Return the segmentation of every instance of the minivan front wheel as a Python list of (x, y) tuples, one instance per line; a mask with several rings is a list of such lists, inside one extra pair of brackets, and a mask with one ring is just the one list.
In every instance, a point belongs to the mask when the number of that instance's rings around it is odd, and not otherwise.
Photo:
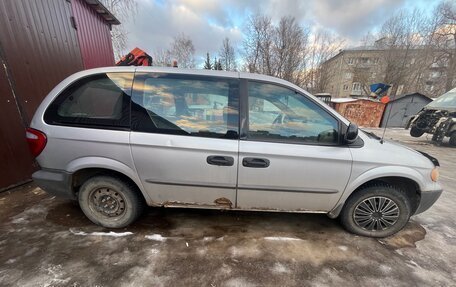
[(108, 176), (97, 176), (89, 179), (81, 186), (78, 197), (80, 206), (85, 215), (93, 222), (98, 225), (109, 228), (122, 228), (134, 222), (142, 213), (144, 206), (142, 199), (131, 185), (121, 180)]
[(394, 234), (403, 228), (408, 221), (411, 215), (411, 210), (410, 203), (404, 192), (398, 188), (385, 184), (377, 184), (364, 187), (352, 194), (345, 204), (340, 217), (343, 226), (349, 231), (359, 235), (373, 237), (386, 237)]

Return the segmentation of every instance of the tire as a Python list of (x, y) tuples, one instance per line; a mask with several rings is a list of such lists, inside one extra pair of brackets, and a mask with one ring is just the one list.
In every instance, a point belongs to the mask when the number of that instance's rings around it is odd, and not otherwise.
[(109, 228), (122, 228), (127, 226), (136, 220), (142, 213), (145, 207), (144, 199), (136, 191), (136, 187), (128, 183), (110, 176), (95, 176), (87, 180), (81, 187), (78, 195), (79, 205), (86, 216), (94, 223), (101, 226)]
[[(401, 230), (407, 223), (411, 215), (411, 206), (409, 200), (403, 191), (396, 187), (386, 184), (377, 184), (367, 186), (353, 193), (346, 202), (340, 216), (341, 223), (349, 232), (363, 236), (380, 238), (389, 236), (394, 234)], [(372, 209), (372, 203), (382, 205), (382, 199), (383, 203), (384, 212), (366, 212), (368, 209), (365, 204)], [(378, 220), (376, 224), (371, 218), (379, 218), (380, 216), (383, 220)], [(373, 221), (373, 226), (369, 226)], [(382, 213), (387, 213), (386, 215)], [(385, 224), (385, 222), (390, 224)]]
[(456, 131), (453, 131), (450, 136), (449, 143), (450, 145), (455, 146), (456, 146)]
[(421, 137), (424, 133), (424, 131), (414, 126), (412, 126), (410, 130), (410, 135), (413, 137)]

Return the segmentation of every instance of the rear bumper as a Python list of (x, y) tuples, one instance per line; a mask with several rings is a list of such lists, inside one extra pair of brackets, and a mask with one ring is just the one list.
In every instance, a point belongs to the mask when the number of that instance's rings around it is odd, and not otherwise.
[(433, 191), (430, 191), (422, 192), (421, 195), (420, 203), (417, 209), (414, 214), (418, 214), (423, 212), (430, 208), (438, 199), (442, 193), (444, 191), (442, 190), (437, 190)]
[(72, 190), (71, 185), (71, 174), (63, 171), (49, 170), (40, 170), (32, 174), (33, 181), (41, 188), (48, 193), (56, 196), (76, 200), (76, 197)]

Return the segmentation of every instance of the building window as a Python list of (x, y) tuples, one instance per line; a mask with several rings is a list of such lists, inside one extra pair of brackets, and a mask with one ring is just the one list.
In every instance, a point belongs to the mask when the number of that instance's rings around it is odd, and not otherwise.
[(348, 64), (351, 65), (355, 64), (356, 60), (355, 58), (348, 58)]
[(376, 57), (372, 59), (372, 61), (374, 64), (378, 64), (379, 60), (379, 59), (380, 58)]
[(361, 57), (360, 59), (359, 57), (359, 62), (362, 64), (367, 64), (371, 61), (369, 61), (370, 59), (366, 57)]
[(351, 79), (352, 77), (352, 73), (350, 72), (345, 72), (344, 77), (346, 79)]
[(349, 89), (349, 85), (345, 84), (343, 86), (343, 90), (346, 91)]
[(352, 86), (352, 91), (357, 91), (357, 92), (361, 91), (361, 83), (357, 82), (354, 82)]
[(441, 72), (437, 71), (432, 71), (430, 75), (431, 78), (437, 78), (441, 76)]

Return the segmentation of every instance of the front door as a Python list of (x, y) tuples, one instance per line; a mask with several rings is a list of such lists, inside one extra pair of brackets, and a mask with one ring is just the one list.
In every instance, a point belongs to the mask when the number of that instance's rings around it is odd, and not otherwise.
[(132, 101), (132, 130), (130, 140), (132, 153), (137, 171), (146, 190), (154, 202), (170, 206), (230, 207), (235, 204), (238, 160), (238, 78), (230, 78), (180, 75), (176, 74), (136, 73)]
[(352, 163), (351, 153), (348, 147), (340, 146), (340, 123), (336, 118), (308, 97), (288, 88), (274, 84), (261, 82), (249, 81), (248, 86), (248, 114), (239, 148), (239, 168), (237, 204), (239, 208), (251, 209), (299, 211), (318, 211), (327, 212), (335, 206), (349, 179)]

